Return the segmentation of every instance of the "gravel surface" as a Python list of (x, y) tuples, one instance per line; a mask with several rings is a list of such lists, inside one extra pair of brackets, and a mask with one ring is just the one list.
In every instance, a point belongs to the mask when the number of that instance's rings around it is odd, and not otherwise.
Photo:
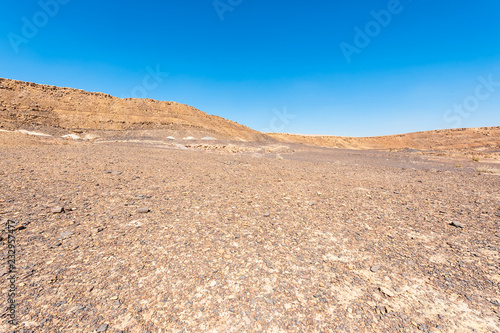
[[(72, 142), (68, 144), (0, 145), (0, 203), (2, 263), (7, 260), (6, 219), (16, 221), (16, 313), (19, 332), (500, 332), (500, 255), (500, 176), (476, 171), (483, 163), (446, 157), (438, 158), (411, 153), (324, 149), (293, 146), (257, 151), (253, 149), (219, 150), (193, 146), (183, 149), (145, 143), (107, 142)], [(2, 310), (7, 306), (6, 263), (0, 269)], [(1, 333), (13, 331), (6, 310), (2, 311)]]

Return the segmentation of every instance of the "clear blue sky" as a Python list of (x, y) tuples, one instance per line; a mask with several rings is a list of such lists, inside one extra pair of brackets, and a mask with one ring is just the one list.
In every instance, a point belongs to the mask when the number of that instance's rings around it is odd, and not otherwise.
[[(4, 0), (0, 17), (0, 77), (109, 93), (119, 97), (140, 96), (189, 104), (203, 111), (233, 120), (255, 129), (295, 133), (367, 136), (456, 127), (500, 126), (500, 4), (499, 0), (459, 1), (402, 0), (398, 1), (355, 1), (309, 0), (305, 1), (223, 0), (214, 0), (134, 1), (59, 0), (57, 9), (53, 0), (41, 1), (52, 5), (43, 6), (37, 1)], [(155, 82), (149, 77), (147, 67), (170, 73)], [(378, 24), (371, 11), (378, 13)], [(355, 38), (359, 31), (366, 36)]]

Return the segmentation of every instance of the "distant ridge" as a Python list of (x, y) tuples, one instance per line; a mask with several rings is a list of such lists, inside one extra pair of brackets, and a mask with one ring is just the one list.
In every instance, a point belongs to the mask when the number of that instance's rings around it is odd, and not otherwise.
[(492, 127), (452, 129), (429, 131), (377, 137), (346, 137), (321, 135), (317, 136), (281, 133), (263, 133), (218, 116), (209, 115), (191, 106), (169, 101), (159, 101), (151, 99), (119, 98), (103, 93), (73, 89), (0, 78), (0, 129), (12, 130), (44, 127), (62, 129), (73, 131), (96, 131), (101, 130), (122, 131), (145, 130), (166, 130), (165, 138), (172, 132), (180, 132), (187, 137), (191, 136), (240, 141), (280, 141), (286, 143), (297, 143), (325, 147), (355, 149), (401, 149), (408, 148), (420, 150), (466, 150), (500, 152), (500, 126)]

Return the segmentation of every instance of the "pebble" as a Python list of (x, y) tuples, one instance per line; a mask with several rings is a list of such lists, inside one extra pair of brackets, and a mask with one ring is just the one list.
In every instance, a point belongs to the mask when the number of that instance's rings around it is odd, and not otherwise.
[(146, 213), (150, 212), (150, 209), (147, 207), (144, 207), (140, 208), (136, 211), (139, 213)]
[(108, 325), (107, 324), (103, 324), (101, 325), (97, 328), (97, 332), (103, 332), (107, 331), (108, 327)]
[(464, 228), (465, 226), (465, 225), (459, 222), (453, 221), (449, 224), (452, 226), (459, 228)]
[(381, 266), (379, 265), (374, 265), (376, 266), (372, 266), (370, 269), (371, 272), (376, 272), (380, 270), (381, 268)]
[(61, 233), (60, 236), (61, 239), (65, 239), (71, 236), (72, 234), (73, 236), (73, 232), (69, 231), (68, 231)]
[(389, 297), (394, 297), (395, 295), (392, 291), (385, 287), (380, 287), (379, 290), (385, 295)]
[(269, 212), (265, 212), (267, 213), (264, 213), (264, 217), (270, 217), (271, 214)]
[(62, 213), (66, 210), (63, 209), (65, 208), (61, 206), (56, 206), (52, 208), (51, 211), (53, 214)]
[(96, 234), (104, 230), (106, 228), (102, 227), (96, 227), (98, 228), (94, 228), (91, 230), (92, 234)]

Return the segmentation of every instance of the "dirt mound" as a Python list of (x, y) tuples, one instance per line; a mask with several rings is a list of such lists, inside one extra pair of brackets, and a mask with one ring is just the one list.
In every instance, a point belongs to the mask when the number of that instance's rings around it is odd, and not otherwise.
[(253, 141), (262, 141), (268, 139), (266, 135), (234, 122), (217, 116), (209, 115), (190, 106), (174, 102), (132, 98), (120, 99), (107, 94), (86, 91), (5, 79), (0, 79), (0, 127), (9, 130), (25, 127), (50, 127), (74, 130), (126, 130), (149, 129), (169, 129), (175, 131), (193, 131), (208, 136), (226, 139)]

